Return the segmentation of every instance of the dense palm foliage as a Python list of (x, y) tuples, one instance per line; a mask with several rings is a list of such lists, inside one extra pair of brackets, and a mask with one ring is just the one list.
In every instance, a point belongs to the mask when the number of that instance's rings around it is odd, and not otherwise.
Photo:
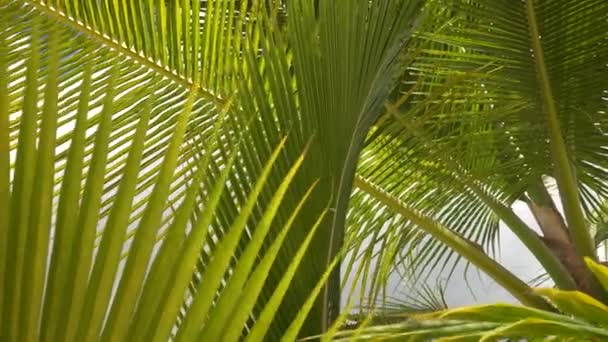
[[(448, 268), (461, 258), (479, 268), (526, 305), (553, 310), (546, 298), (493, 259), (498, 239), (498, 221), (504, 222), (534, 255), (560, 290), (579, 290), (603, 302), (608, 295), (582, 260), (597, 260), (593, 229), (605, 215), (606, 180), (604, 120), (608, 97), (608, 5), (605, 1), (417, 0), (358, 1), (272, 0), (122, 0), (0, 0), (0, 208), (0, 315), (0, 341), (132, 340), (288, 340), (328, 332), (328, 338), (342, 326), (352, 305), (363, 303), (373, 311), (391, 274), (400, 268), (415, 278)], [(540, 235), (510, 209), (514, 201), (525, 201), (542, 229)], [(565, 216), (560, 215), (545, 183), (555, 178)]]
[[(333, 337), (337, 340), (410, 340), (433, 339), (439, 341), (499, 341), (508, 340), (518, 341), (523, 338), (527, 341), (584, 341), (605, 340), (608, 336), (608, 323), (605, 318), (608, 313), (608, 306), (584, 293), (577, 291), (567, 291), (550, 288), (543, 288), (534, 290), (552, 302), (560, 312), (551, 312), (528, 307), (503, 304), (497, 304), (466, 307), (442, 311), (429, 315), (420, 315), (412, 319), (395, 324), (389, 325), (369, 327), (362, 326), (355, 330), (341, 332)], [(587, 264), (604, 289), (608, 289), (608, 267), (596, 263), (586, 258)]]
[(2, 340), (121, 340), (135, 338), (165, 340), (172, 334), (176, 340), (237, 340), (245, 333), (251, 340), (284, 338), (291, 341), (298, 333), (309, 334), (323, 331), (339, 312), (339, 256), (342, 246), (346, 208), (357, 159), (364, 137), (390, 88), (398, 55), (413, 30), (412, 21), (422, 2), (399, 2), (370, 7), (364, 3), (347, 5), (348, 16), (337, 16), (345, 9), (333, 2), (316, 6), (314, 0), (290, 3), (247, 1), (170, 2), (8, 1), (2, 2), (2, 68), (3, 200), (2, 247), (3, 282)]
[[(583, 256), (596, 257), (592, 226), (603, 216), (606, 192), (605, 143), (604, 125), (608, 103), (606, 77), (608, 56), (606, 3), (602, 1), (429, 1), (431, 28), (421, 33), (412, 62), (405, 66), (402, 83), (386, 106), (386, 114), (380, 118), (361, 157), (353, 203), (363, 202), (376, 213), (384, 208), (378, 216), (368, 209), (360, 212), (354, 204), (351, 212), (353, 225), (378, 227), (392, 223), (375, 238), (384, 252), (379, 257), (387, 263), (403, 262), (412, 273), (449, 267), (455, 255), (463, 256), (482, 269), (524, 302), (527, 289), (487, 258), (496, 252), (499, 220), (503, 222), (534, 255), (557, 286), (563, 289), (578, 288), (599, 297), (605, 297), (583, 264)], [(534, 215), (541, 231), (537, 233), (510, 208), (515, 201), (524, 201)], [(565, 215), (560, 214), (550, 194), (554, 178)]]

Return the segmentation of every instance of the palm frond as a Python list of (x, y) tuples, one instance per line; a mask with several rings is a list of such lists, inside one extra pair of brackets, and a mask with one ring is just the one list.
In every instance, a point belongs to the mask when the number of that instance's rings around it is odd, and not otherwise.
[[(566, 220), (572, 231), (578, 231), (579, 249), (586, 244), (584, 235), (590, 235), (578, 214), (581, 207), (587, 221), (603, 209), (600, 200), (605, 192), (606, 182), (603, 153), (606, 103), (604, 77), (597, 77), (606, 73), (606, 3), (599, 1), (582, 3), (575, 1), (493, 1), (482, 3), (464, 0), (448, 1), (430, 1), (426, 8), (433, 23), (425, 26), (411, 46), (413, 63), (404, 65), (399, 85), (395, 90), (384, 114), (369, 137), (359, 165), (361, 175), (405, 203), (444, 222), (450, 229), (464, 233), (467, 238), (493, 253), (498, 237), (496, 229), (499, 215), (462, 186), (463, 175), (474, 180), (498, 201), (509, 207), (517, 200), (526, 198), (527, 191), (548, 176), (557, 178), (562, 200), (567, 201)], [(370, 201), (364, 193), (355, 192), (352, 211), (354, 235), (367, 228), (367, 222), (378, 226), (387, 221), (385, 231), (401, 231), (402, 245), (427, 243), (406, 260), (418, 260), (421, 268), (449, 267), (447, 249), (411, 230), (406, 221), (387, 214), (377, 222), (374, 214), (364, 217), (371, 207), (374, 213), (385, 211), (375, 206), (360, 207)], [(553, 121), (546, 113), (546, 90), (551, 91), (559, 128), (549, 128)], [(539, 44), (544, 58), (545, 80), (540, 79), (538, 48)], [(574, 170), (572, 175), (561, 176), (557, 172), (567, 164)], [(573, 181), (578, 187), (578, 193), (566, 190)], [(561, 139), (567, 150), (554, 151)], [(538, 34), (533, 34), (532, 13)], [(391, 262), (399, 262), (393, 253)]]
[[(259, 13), (263, 10), (276, 17), (285, 13), (270, 8), (278, 9), (283, 7), (280, 0), (272, 1), (270, 6), (261, 1), (221, 1), (217, 0), (197, 1), (167, 1), (163, 0), (149, 1), (95, 2), (67, 0), (49, 1), (23, 1), (31, 4), (43, 12), (67, 23), (97, 40), (112, 47), (167, 76), (187, 87), (198, 85), (202, 93), (219, 101), (228, 96), (236, 89), (241, 67), (242, 54), (247, 47), (253, 50), (259, 49)], [(245, 35), (252, 39), (243, 40)]]
[[(145, 336), (158, 341), (166, 340), (174, 329), (196, 339), (206, 321), (215, 322), (196, 306), (188, 306), (179, 324), (175, 321), (184, 302), (207, 300), (207, 312), (239, 312), (240, 323), (223, 322), (232, 328), (244, 327), (256, 301), (244, 307), (224, 298), (242, 290), (250, 294), (261, 289), (281, 246), (292, 242), (286, 238), (291, 224), (276, 225), (277, 239), (269, 231), (303, 160), (302, 150), (284, 173), (276, 171), (277, 159), (285, 153), (284, 142), (272, 148), (272, 158), (258, 157), (266, 172), (236, 179), (234, 175), (248, 165), (243, 158), (245, 132), (234, 132), (234, 125), (247, 126), (248, 117), (229, 101), (219, 103), (194, 89), (189, 89), (155, 69), (82, 34), (63, 19), (40, 14), (41, 8), (18, 3), (2, 4), (0, 84), (3, 88), (2, 105), (3, 166), (10, 173), (0, 184), (8, 191), (6, 219), (0, 226), (6, 248), (2, 250), (2, 317), (12, 317), (1, 322), (1, 339), (57, 341), (79, 339), (112, 340)], [(198, 292), (188, 291), (202, 249), (206, 250), (211, 260), (202, 270)], [(225, 234), (219, 234), (212, 222), (226, 215), (228, 201), (239, 210), (239, 219), (228, 221)], [(291, 196), (299, 202), (289, 222), (299, 216), (308, 196)], [(302, 252), (283, 262), (294, 270), (302, 262)], [(235, 252), (243, 236), (252, 235), (244, 253)], [(212, 279), (225, 279), (228, 284), (223, 290), (211, 287)], [(245, 230), (245, 224), (254, 218), (254, 210), (260, 210), (261, 220)], [(263, 191), (271, 200), (267, 203), (256, 202)], [(306, 227), (304, 237), (311, 240), (315, 228)], [(269, 250), (259, 250), (265, 240), (273, 243)], [(208, 236), (215, 240), (216, 248), (207, 244)], [(264, 336), (268, 331), (268, 325), (257, 330)], [(258, 257), (268, 260), (261, 264), (254, 263)], [(239, 336), (230, 336), (226, 340), (238, 340)], [(277, 178), (270, 185), (270, 174)], [(257, 276), (243, 281), (249, 274)]]
[[(494, 304), (459, 308), (420, 315), (404, 322), (387, 325), (381, 325), (340, 332), (334, 336), (335, 340), (380, 340), (409, 339), (416, 340), (433, 338), (438, 341), (479, 341), (518, 340), (522, 338), (532, 341), (545, 341), (549, 339), (559, 341), (587, 341), (602, 340), (608, 338), (608, 323), (605, 319), (608, 307), (590, 296), (577, 291), (565, 291), (554, 289), (537, 289), (536, 292), (543, 295), (551, 301), (559, 313), (506, 304)], [(608, 285), (608, 268), (589, 259), (585, 260), (604, 287)]]
[[(9, 190), (10, 221), (0, 229), (7, 236), (2, 317), (19, 317), (1, 323), (1, 337), (14, 342), (23, 338), (48, 341), (82, 339), (120, 340), (142, 335), (155, 340), (212, 338), (236, 340), (249, 333), (271, 339), (320, 333), (340, 311), (339, 265), (342, 251), (344, 222), (359, 152), (366, 134), (393, 85), (398, 56), (415, 27), (422, 1), (368, 3), (364, 2), (198, 1), (97, 2), (21, 0), (2, 4), (2, 38), (7, 53), (2, 55), (0, 85), (8, 89), (0, 107), (8, 121), (0, 133), (8, 139), (9, 178), (2, 184)], [(252, 296), (235, 300), (235, 293)]]
[[(257, 53), (246, 53), (245, 58), (250, 72), (247, 86), (240, 90), (244, 111), (260, 113), (260, 119), (253, 122), (253, 130), (263, 133), (252, 141), (251, 155), (263, 155), (262, 146), (277, 139), (276, 131), (291, 131), (296, 142), (287, 146), (288, 155), (292, 155), (291, 149), (306, 146), (311, 136), (309, 162), (305, 164), (298, 183), (306, 184), (319, 179), (318, 190), (311, 195), (311, 205), (303, 209), (308, 213), (318, 213), (324, 204), (330, 202), (331, 209), (312, 243), (319, 248), (306, 256), (311, 267), (296, 273), (289, 297), (283, 304), (282, 313), (275, 324), (287, 328), (302, 304), (305, 297), (299, 294), (311, 291), (315, 285), (307, 280), (311, 278), (319, 279), (343, 244), (343, 224), (358, 156), (362, 141), (393, 81), (391, 72), (396, 66), (395, 57), (412, 32), (415, 17), (422, 2), (414, 1), (392, 3), (364, 4), (318, 3), (311, 1), (288, 2), (286, 9), (287, 17), (285, 32), (271, 30), (272, 17), (266, 22), (261, 41), (261, 58), (257, 60)], [(319, 321), (306, 323), (304, 330), (309, 335), (319, 333), (317, 326), (327, 327), (330, 321), (338, 315), (340, 304), (339, 273), (335, 271), (310, 315)], [(316, 215), (303, 215), (304, 226), (313, 225)], [(292, 231), (294, 241), (303, 241), (305, 231)], [(296, 203), (289, 199), (283, 204), (286, 212)], [(277, 259), (276, 270), (285, 269), (286, 265)], [(370, 24), (378, 22), (379, 30), (372, 30)], [(284, 255), (294, 255), (286, 249)], [(371, 44), (379, 44), (377, 49)]]

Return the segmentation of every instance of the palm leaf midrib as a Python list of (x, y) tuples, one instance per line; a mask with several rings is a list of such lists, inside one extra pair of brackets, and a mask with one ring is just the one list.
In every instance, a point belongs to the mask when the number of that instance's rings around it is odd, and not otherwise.
[(149, 58), (127, 47), (120, 42), (107, 36), (84, 25), (80, 22), (69, 17), (64, 13), (59, 10), (39, 2), (31, 0), (17, 0), (33, 7), (37, 10), (58, 21), (63, 23), (76, 30), (83, 33), (90, 39), (119, 53), (129, 58), (180, 85), (193, 91), (197, 92), (199, 96), (214, 103), (219, 106), (225, 104), (227, 100), (220, 96), (199, 86), (199, 85), (180, 75), (166, 66), (161, 65)]

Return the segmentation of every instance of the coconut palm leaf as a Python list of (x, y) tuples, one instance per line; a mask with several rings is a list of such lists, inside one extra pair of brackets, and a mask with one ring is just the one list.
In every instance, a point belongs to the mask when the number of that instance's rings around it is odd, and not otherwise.
[(253, 1), (17, 1), (1, 1), (0, 124), (2, 161), (1, 200), (10, 211), (1, 217), (2, 317), (0, 339), (11, 341), (125, 340), (134, 338), (190, 340), (204, 338), (235, 341), (251, 332), (255, 338), (286, 339), (323, 332), (338, 315), (340, 308), (339, 266), (344, 237), (344, 222), (359, 152), (367, 132), (393, 85), (401, 51), (413, 32), (422, 1), (379, 2)]
[[(200, 91), (211, 96), (229, 95), (234, 89), (241, 65), (241, 56), (246, 45), (253, 50), (257, 49), (259, 40), (259, 27), (258, 14), (263, 8), (276, 17), (282, 7), (280, 1), (273, 1), (266, 7), (262, 1), (167, 1), (163, 0), (145, 1), (98, 2), (92, 1), (57, 0), (59, 1), (27, 1), (44, 13), (66, 22), (81, 31), (93, 33), (98, 41), (118, 49), (129, 56), (184, 85), (196, 84), (204, 86)], [(242, 40), (245, 33), (252, 39)]]
[[(237, 158), (240, 147), (225, 118), (232, 109), (229, 105), (219, 108), (197, 92), (163, 78), (139, 64), (94, 42), (89, 42), (68, 26), (40, 16), (28, 6), (13, 3), (3, 6), (2, 47), (8, 47), (1, 56), (3, 93), (4, 137), (7, 166), (15, 162), (2, 186), (10, 190), (8, 219), (2, 226), (3, 241), (7, 247), (3, 252), (3, 315), (2, 340), (22, 340), (125, 339), (145, 335), (158, 340), (166, 340), (174, 326), (178, 310), (182, 303), (200, 252), (213, 219), (222, 212), (218, 206), (224, 193), (239, 191), (238, 184), (226, 182), (236, 165), (243, 162)], [(213, 261), (202, 276), (204, 289), (194, 297), (218, 293), (208, 282), (238, 268), (245, 274), (259, 270), (253, 263), (257, 255), (275, 258), (278, 246), (266, 252), (256, 251), (268, 235), (268, 229), (304, 157), (300, 156), (276, 188), (267, 187), (268, 176), (284, 150), (284, 140), (272, 153), (251, 191), (239, 193), (249, 203), (240, 210), (240, 216), (224, 238), (215, 235), (222, 247), (212, 251)], [(239, 257), (234, 266), (229, 264), (246, 222), (263, 188), (271, 193), (270, 205), (261, 212), (263, 219), (250, 230), (255, 238), (248, 246), (252, 251)], [(161, 301), (145, 301), (156, 288), (162, 291)], [(259, 288), (268, 273), (262, 273), (248, 283)], [(306, 199), (305, 195), (291, 217), (297, 217)], [(192, 321), (196, 311), (191, 307), (184, 317)], [(277, 231), (284, 237), (291, 225), (284, 225)], [(211, 159), (222, 165), (221, 171), (211, 167)], [(211, 120), (209, 127), (198, 125), (199, 120)], [(300, 263), (301, 254), (287, 262)], [(201, 211), (196, 217), (192, 216), (195, 205)], [(143, 202), (143, 214), (137, 211), (138, 204)], [(218, 152), (228, 156), (223, 160), (216, 156)], [(281, 246), (284, 240), (275, 240), (274, 245)], [(193, 320), (204, 326), (204, 320)]]
[[(532, 341), (589, 341), (602, 340), (608, 338), (608, 323), (605, 319), (608, 307), (604, 304), (586, 294), (576, 291), (565, 291), (554, 289), (535, 289), (538, 293), (548, 298), (559, 312), (544, 311), (527, 307), (505, 304), (496, 304), (458, 308), (415, 317), (403, 323), (381, 326), (360, 328), (335, 334), (336, 340), (408, 340), (416, 341), (433, 339), (439, 341), (496, 341), (525, 339)], [(590, 259), (586, 259), (586, 263), (605, 288), (608, 283), (608, 267), (594, 262)]]
[[(402, 206), (415, 209), (458, 233), (493, 255), (496, 246), (498, 221), (502, 220), (532, 252), (561, 288), (584, 287), (588, 293), (595, 291), (582, 262), (582, 255), (595, 256), (588, 224), (603, 210), (601, 203), (607, 188), (603, 154), (606, 102), (606, 62), (606, 3), (601, 1), (494, 1), (482, 2), (460, 0), (456, 1), (431, 1), (427, 7), (433, 22), (411, 49), (416, 52), (413, 63), (404, 66), (400, 84), (369, 137), (357, 171), (365, 181), (382, 189), (401, 201)], [(375, 206), (369, 203), (369, 194), (359, 188), (354, 194), (356, 200), (351, 210), (353, 236), (372, 226), (385, 225), (383, 236), (375, 241), (386, 250), (408, 249), (405, 257), (393, 252), (381, 256), (384, 269), (402, 260), (411, 268), (429, 271), (451, 266), (447, 261), (452, 252), (409, 223), (410, 218), (398, 216), (379, 200)], [(517, 200), (524, 200), (536, 215), (543, 234), (540, 241), (527, 225), (518, 222), (510, 207)], [(565, 212), (562, 218), (546, 191), (545, 177), (555, 178)], [(547, 213), (551, 221), (543, 221), (542, 213)], [(551, 245), (552, 240), (565, 242)]]
[[(305, 184), (319, 178), (319, 191), (311, 195), (311, 205), (303, 210), (309, 213), (318, 213), (324, 203), (330, 202), (330, 211), (319, 229), (320, 233), (312, 243), (319, 248), (307, 256), (312, 269), (305, 271), (319, 279), (343, 243), (343, 220), (347, 207), (354, 170), (363, 138), (392, 82), (391, 72), (396, 65), (395, 57), (412, 31), (412, 19), (419, 8), (420, 2), (400, 2), (369, 5), (365, 4), (320, 3), (315, 9), (315, 2), (288, 2), (286, 31), (270, 31), (261, 42), (264, 69), (256, 69), (256, 54), (246, 54), (248, 70), (260, 70), (251, 74), (250, 82), (240, 93), (253, 94), (242, 102), (246, 110), (262, 112), (262, 119), (253, 123), (256, 131), (263, 132), (270, 141), (276, 139), (275, 127), (292, 132), (300, 141), (301, 147), (308, 143), (308, 137), (315, 135), (308, 149), (319, 153), (310, 153), (310, 162), (304, 165), (300, 180)], [(330, 279), (330, 284), (324, 288), (310, 315), (319, 319), (316, 323), (307, 322), (303, 329), (311, 334), (318, 333), (316, 326), (326, 326), (339, 313), (339, 275), (336, 270)], [(276, 324), (287, 327), (303, 303), (297, 293), (307, 293), (313, 289), (313, 284), (300, 280), (304, 273), (297, 272), (291, 290)], [(400, 29), (367, 31), (368, 21)], [(304, 226), (313, 225), (315, 215), (303, 215)], [(293, 231), (293, 241), (302, 241), (304, 232)], [(377, 43), (383, 47), (379, 50), (369, 45)], [(258, 140), (255, 144), (262, 147), (265, 141)], [(281, 265), (277, 262), (277, 269), (285, 269)], [(293, 253), (288, 250), (283, 250), (288, 255)], [(351, 41), (340, 38), (349, 36)]]

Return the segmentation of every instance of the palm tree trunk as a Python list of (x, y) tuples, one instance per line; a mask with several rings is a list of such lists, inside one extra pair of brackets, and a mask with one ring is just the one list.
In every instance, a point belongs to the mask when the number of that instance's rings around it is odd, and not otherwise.
[(563, 217), (558, 210), (546, 187), (540, 179), (539, 181), (531, 185), (526, 191), (528, 196), (526, 203), (533, 215), (543, 234), (541, 239), (556, 256), (572, 276), (579, 290), (589, 294), (597, 298), (602, 298), (603, 292), (586, 266), (582, 257), (578, 254), (576, 249), (569, 234), (568, 228)]

